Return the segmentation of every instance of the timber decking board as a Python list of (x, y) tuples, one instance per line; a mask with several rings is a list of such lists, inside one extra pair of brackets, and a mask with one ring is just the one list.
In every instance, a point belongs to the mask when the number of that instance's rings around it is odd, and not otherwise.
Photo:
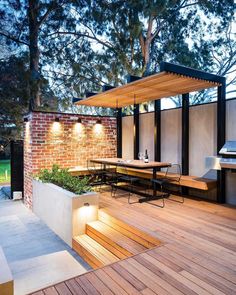
[(94, 266), (94, 268), (100, 267), (106, 264), (109, 264), (118, 261), (118, 258), (93, 239), (88, 236), (84, 234), (85, 235), (78, 236), (73, 238), (73, 242), (72, 243), (73, 249), (77, 251), (90, 265)]
[(120, 220), (115, 218), (104, 211), (103, 210), (99, 210), (98, 215), (99, 220), (105, 223), (130, 238), (136, 241), (142, 245), (148, 248), (151, 248), (155, 246), (159, 246), (161, 244), (160, 240), (156, 239), (153, 237), (142, 231), (138, 230), (138, 228), (132, 226)]
[(118, 231), (112, 228), (106, 224), (100, 221), (95, 221), (87, 224), (87, 231), (91, 231), (97, 236), (104, 240), (118, 250), (124, 254), (128, 256), (130, 256), (145, 251), (147, 248), (129, 238)]
[[(236, 208), (200, 201), (186, 199), (184, 204), (180, 204), (166, 200), (166, 207), (162, 209), (146, 204), (138, 204), (131, 205), (127, 204), (127, 198), (111, 199), (109, 192), (101, 195), (100, 203), (101, 211), (112, 216), (151, 235), (155, 238), (165, 242), (162, 245), (104, 267), (82, 275), (74, 280), (84, 280), (84, 287), (80, 284), (86, 294), (118, 294), (115, 290), (116, 285), (121, 294), (142, 294), (146, 295), (161, 294), (172, 294), (176, 295), (189, 294), (212, 294), (217, 295), (230, 294), (236, 294), (236, 255), (235, 251), (236, 237)], [(62, 282), (66, 287), (66, 293), (68, 288), (67, 282)], [(85, 290), (86, 282), (89, 282), (87, 290)], [(50, 294), (45, 289), (42, 294)]]

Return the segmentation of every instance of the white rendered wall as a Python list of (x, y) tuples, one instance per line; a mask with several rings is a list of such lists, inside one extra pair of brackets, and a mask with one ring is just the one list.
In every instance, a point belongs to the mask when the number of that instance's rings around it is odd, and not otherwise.
[(227, 101), (226, 106), (226, 139), (229, 140), (236, 140), (236, 99), (234, 100)]
[(148, 113), (140, 114), (140, 120), (139, 124), (140, 132), (140, 137), (139, 150), (144, 153), (147, 148), (149, 158), (152, 162), (154, 159), (154, 113), (152, 112), (153, 113)]
[(162, 111), (161, 116), (161, 161), (164, 161), (174, 163), (180, 163), (181, 165), (181, 147), (182, 143), (181, 128), (181, 109), (169, 109), (171, 110), (166, 110)]
[(210, 177), (209, 172), (205, 167), (205, 158), (208, 156), (212, 156), (217, 154), (216, 145), (217, 147), (217, 124), (216, 103), (211, 103), (213, 104), (208, 104), (190, 107), (189, 120), (189, 174), (192, 175), (201, 177), (205, 175), (205, 177)]
[(133, 159), (134, 157), (134, 137), (133, 120), (133, 116), (127, 116), (122, 118), (122, 157), (128, 159)]
[[(71, 247), (72, 245), (72, 237), (79, 235), (84, 234), (86, 229), (86, 223), (97, 220), (98, 214), (99, 194), (95, 192), (91, 192), (76, 196), (77, 195), (53, 184), (49, 183), (43, 183), (33, 179), (33, 212), (41, 219), (63, 240)], [(84, 206), (85, 202), (89, 204), (89, 206)]]
[[(209, 156), (213, 156), (217, 154), (217, 107), (216, 103), (213, 103), (190, 107), (189, 156), (190, 175), (199, 176), (204, 176), (210, 178), (216, 178), (216, 171), (208, 171), (205, 168), (205, 157)], [(181, 150), (182, 140), (181, 129), (182, 119), (182, 108), (161, 111), (161, 160), (174, 163), (181, 163)], [(150, 159), (154, 159), (154, 113), (140, 114), (140, 151), (147, 149), (150, 155)], [(133, 156), (133, 116), (127, 116), (122, 119), (123, 126), (122, 131), (122, 141), (123, 157), (131, 159)], [(226, 140), (236, 140), (236, 100), (226, 101)], [(236, 204), (236, 175), (227, 171), (226, 186), (227, 203)]]
[[(232, 140), (236, 141), (236, 100), (230, 100), (232, 101), (227, 101), (226, 108), (226, 140)], [(236, 173), (232, 173), (228, 171), (226, 174), (226, 202), (230, 204), (236, 205)]]

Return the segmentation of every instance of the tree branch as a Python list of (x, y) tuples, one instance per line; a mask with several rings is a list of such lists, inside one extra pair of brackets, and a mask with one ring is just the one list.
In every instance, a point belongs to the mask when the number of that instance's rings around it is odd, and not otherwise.
[(0, 36), (1, 35), (7, 38), (8, 39), (9, 39), (17, 43), (22, 44), (28, 46), (29, 46), (29, 43), (26, 42), (15, 37), (9, 35), (3, 32), (0, 32)]
[(114, 51), (116, 50), (111, 46), (113, 45), (108, 44), (108, 43), (101, 40), (94, 36), (92, 36), (88, 34), (84, 33), (71, 32), (61, 31), (57, 31), (59, 32), (54, 32), (50, 34), (46, 35), (46, 37), (49, 37), (55, 35), (72, 35), (81, 37), (85, 37), (89, 39), (94, 40), (108, 48)]

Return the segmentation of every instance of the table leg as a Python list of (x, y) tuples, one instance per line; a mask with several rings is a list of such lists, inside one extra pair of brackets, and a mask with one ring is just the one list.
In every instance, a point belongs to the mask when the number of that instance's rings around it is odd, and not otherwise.
[[(157, 193), (156, 188), (156, 184), (157, 183), (153, 182), (153, 197), (156, 197)], [(155, 180), (156, 179), (157, 169), (158, 168), (153, 168), (153, 179)]]
[(106, 186), (107, 182), (106, 171), (106, 165), (105, 163), (103, 167), (104, 171), (104, 183)]

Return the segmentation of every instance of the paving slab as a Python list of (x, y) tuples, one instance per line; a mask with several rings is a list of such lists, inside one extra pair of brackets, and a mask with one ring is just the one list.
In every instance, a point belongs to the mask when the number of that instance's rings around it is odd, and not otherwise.
[(62, 251), (58, 252), (23, 260), (14, 262), (10, 264), (10, 268), (15, 270), (12, 272), (14, 280), (14, 295), (24, 295), (38, 290), (60, 282), (64, 280), (69, 279), (78, 275), (85, 273), (87, 270), (80, 264), (66, 251)]
[(0, 199), (0, 244), (9, 265), (15, 281), (15, 294), (26, 294), (55, 283), (73, 277), (91, 269), (89, 265), (72, 249), (29, 209), (25, 207), (21, 200), (16, 201), (3, 199)]

